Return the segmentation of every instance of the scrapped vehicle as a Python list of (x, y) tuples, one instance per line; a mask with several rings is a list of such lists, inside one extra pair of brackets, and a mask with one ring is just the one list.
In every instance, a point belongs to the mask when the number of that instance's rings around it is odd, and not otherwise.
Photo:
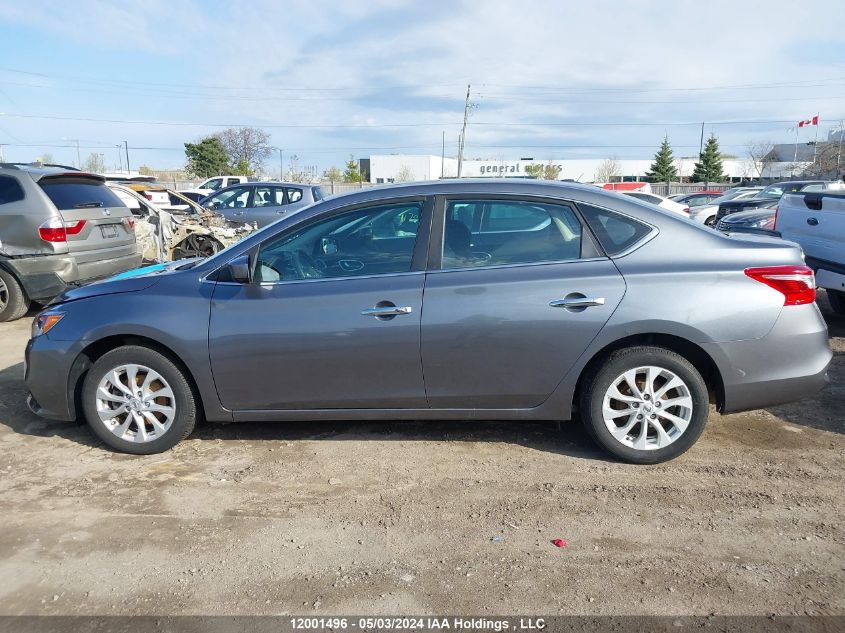
[(690, 208), (690, 219), (710, 227), (715, 227), (716, 223), (716, 216), (719, 204), (732, 200), (739, 200), (753, 198), (758, 192), (762, 191), (763, 187), (738, 187), (727, 191), (721, 196), (711, 201), (710, 203), (693, 207)]
[(138, 192), (124, 184), (110, 183), (109, 186), (134, 214), (137, 244), (145, 262), (175, 261), (180, 259), (209, 256), (236, 242), (256, 229), (247, 225), (234, 225), (208, 212), (189, 200), (170, 190), (164, 190), (169, 199), (184, 203), (167, 211), (152, 203)]
[(171, 201), (167, 188), (156, 183), (150, 183), (131, 181), (114, 181), (116, 185), (117, 183), (136, 192), (143, 196), (148, 201), (163, 209), (167, 209), (170, 205)]
[(194, 188), (188, 189), (180, 193), (197, 195), (201, 198), (227, 187), (249, 182), (255, 182), (259, 179), (253, 177), (229, 175), (231, 176), (218, 176), (209, 178), (204, 181)]
[(774, 230), (776, 212), (779, 200), (763, 201), (757, 208), (727, 215), (718, 222), (716, 227), (719, 231), (727, 233), (756, 233), (777, 236)]
[(66, 167), (36, 164), (0, 163), (0, 322), (13, 320), (25, 315), (32, 301), (45, 303), (69, 288), (137, 267), (142, 261), (136, 249), (133, 217), (130, 212), (106, 186), (102, 177)]
[(238, 185), (224, 189), (200, 201), (202, 206), (221, 215), (231, 222), (255, 223), (260, 229), (276, 221), (283, 217), (294, 213), (324, 198), (321, 186), (298, 183), (274, 182), (261, 182)]
[(44, 417), (65, 420), (83, 417), (101, 440), (117, 450), (144, 455), (166, 450), (189, 435), (200, 417), (213, 421), (356, 420), (581, 420), (600, 446), (624, 461), (655, 464), (689, 450), (704, 430), (711, 401), (723, 413), (763, 407), (812, 395), (824, 385), (831, 356), (826, 325), (816, 304), (813, 274), (796, 245), (777, 239), (729, 237), (657, 207), (590, 186), (521, 179), (457, 179), (368, 189), (323, 201), (256, 232), (213, 257), (159, 265), (66, 293), (37, 317), (26, 353), (30, 409)]
[(805, 254), (807, 265), (814, 269), (818, 286), (825, 288), (832, 308), (837, 314), (845, 315), (845, 191), (786, 193), (779, 202), (774, 229), (785, 239), (800, 244)]

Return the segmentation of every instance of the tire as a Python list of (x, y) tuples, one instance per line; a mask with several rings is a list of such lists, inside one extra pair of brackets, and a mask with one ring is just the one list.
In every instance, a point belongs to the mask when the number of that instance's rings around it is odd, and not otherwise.
[[(166, 356), (147, 347), (130, 345), (117, 348), (101, 356), (87, 373), (82, 386), (82, 407), (87, 422), (96, 436), (113, 449), (126, 453), (141, 455), (161, 453), (171, 448), (191, 434), (197, 421), (197, 409), (195, 395), (184, 372)], [(127, 398), (128, 386), (133, 383), (129, 375), (134, 375), (135, 390), (131, 399)], [(150, 420), (150, 416), (159, 422), (157, 427)], [(142, 388), (144, 396), (135, 398)], [(143, 430), (139, 428), (139, 420), (143, 421)], [(155, 396), (159, 391), (165, 395)]]
[(0, 322), (6, 322), (15, 320), (25, 315), (29, 308), (30, 303), (17, 279), (4, 269), (0, 268)]
[(828, 299), (832, 309), (837, 315), (845, 315), (845, 292), (841, 291), (829, 290), (828, 288), (827, 293)]
[[(591, 437), (604, 449), (624, 461), (637, 464), (655, 464), (675, 458), (688, 450), (696, 441), (704, 430), (709, 414), (709, 397), (707, 387), (701, 375), (692, 364), (679, 354), (661, 347), (643, 346), (623, 349), (614, 352), (586, 378), (579, 400), (582, 421)], [(637, 395), (629, 387), (623, 375), (632, 371), (635, 385), (643, 391)], [(605, 403), (611, 409), (625, 411), (617, 416), (609, 413), (610, 421), (605, 420)], [(670, 376), (681, 381), (675, 383), (662, 394), (663, 387), (670, 382)], [(652, 376), (652, 389), (645, 389), (648, 376)], [(611, 433), (608, 424), (613, 425), (619, 437)], [(677, 403), (664, 408), (662, 403), (670, 401)], [(657, 423), (664, 430), (663, 434), (657, 433)], [(646, 434), (641, 433), (646, 422)]]
[(705, 220), (704, 224), (709, 227), (711, 228), (715, 228), (716, 224), (716, 219), (715, 215), (710, 217), (709, 217)]

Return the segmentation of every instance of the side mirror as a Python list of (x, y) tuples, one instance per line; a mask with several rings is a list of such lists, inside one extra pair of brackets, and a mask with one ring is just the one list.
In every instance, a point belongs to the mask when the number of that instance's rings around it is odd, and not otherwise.
[(338, 243), (336, 239), (331, 237), (324, 237), (320, 239), (320, 253), (323, 255), (335, 255), (338, 251)]
[(231, 261), (228, 265), (228, 270), (232, 281), (245, 284), (251, 283), (250, 259), (249, 255), (242, 255)]

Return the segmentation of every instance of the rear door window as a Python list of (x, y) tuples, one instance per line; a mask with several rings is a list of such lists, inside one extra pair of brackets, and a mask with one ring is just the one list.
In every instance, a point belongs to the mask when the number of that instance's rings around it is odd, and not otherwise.
[(6, 176), (0, 176), (0, 205), (16, 202), (24, 199), (24, 192), (18, 181), (14, 178)]
[(303, 190), (296, 188), (287, 188), (288, 203), (294, 203), (298, 202), (302, 199), (303, 195)]
[(82, 178), (68, 177), (61, 178), (43, 178), (39, 184), (58, 210), (104, 207), (122, 207), (126, 205), (101, 181)]
[(618, 214), (608, 210), (579, 202), (578, 206), (588, 224), (595, 234), (606, 253), (611, 256), (619, 254), (634, 246), (646, 238), (653, 231), (651, 227), (629, 216)]

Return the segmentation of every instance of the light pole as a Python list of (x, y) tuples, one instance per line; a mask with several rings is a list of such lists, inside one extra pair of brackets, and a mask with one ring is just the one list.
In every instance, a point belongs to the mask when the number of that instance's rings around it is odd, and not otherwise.
[(63, 140), (70, 142), (74, 142), (76, 146), (77, 160), (76, 167), (80, 170), (82, 166), (81, 163), (81, 159), (79, 143), (79, 139), (73, 139), (65, 137), (62, 137), (62, 141)]

